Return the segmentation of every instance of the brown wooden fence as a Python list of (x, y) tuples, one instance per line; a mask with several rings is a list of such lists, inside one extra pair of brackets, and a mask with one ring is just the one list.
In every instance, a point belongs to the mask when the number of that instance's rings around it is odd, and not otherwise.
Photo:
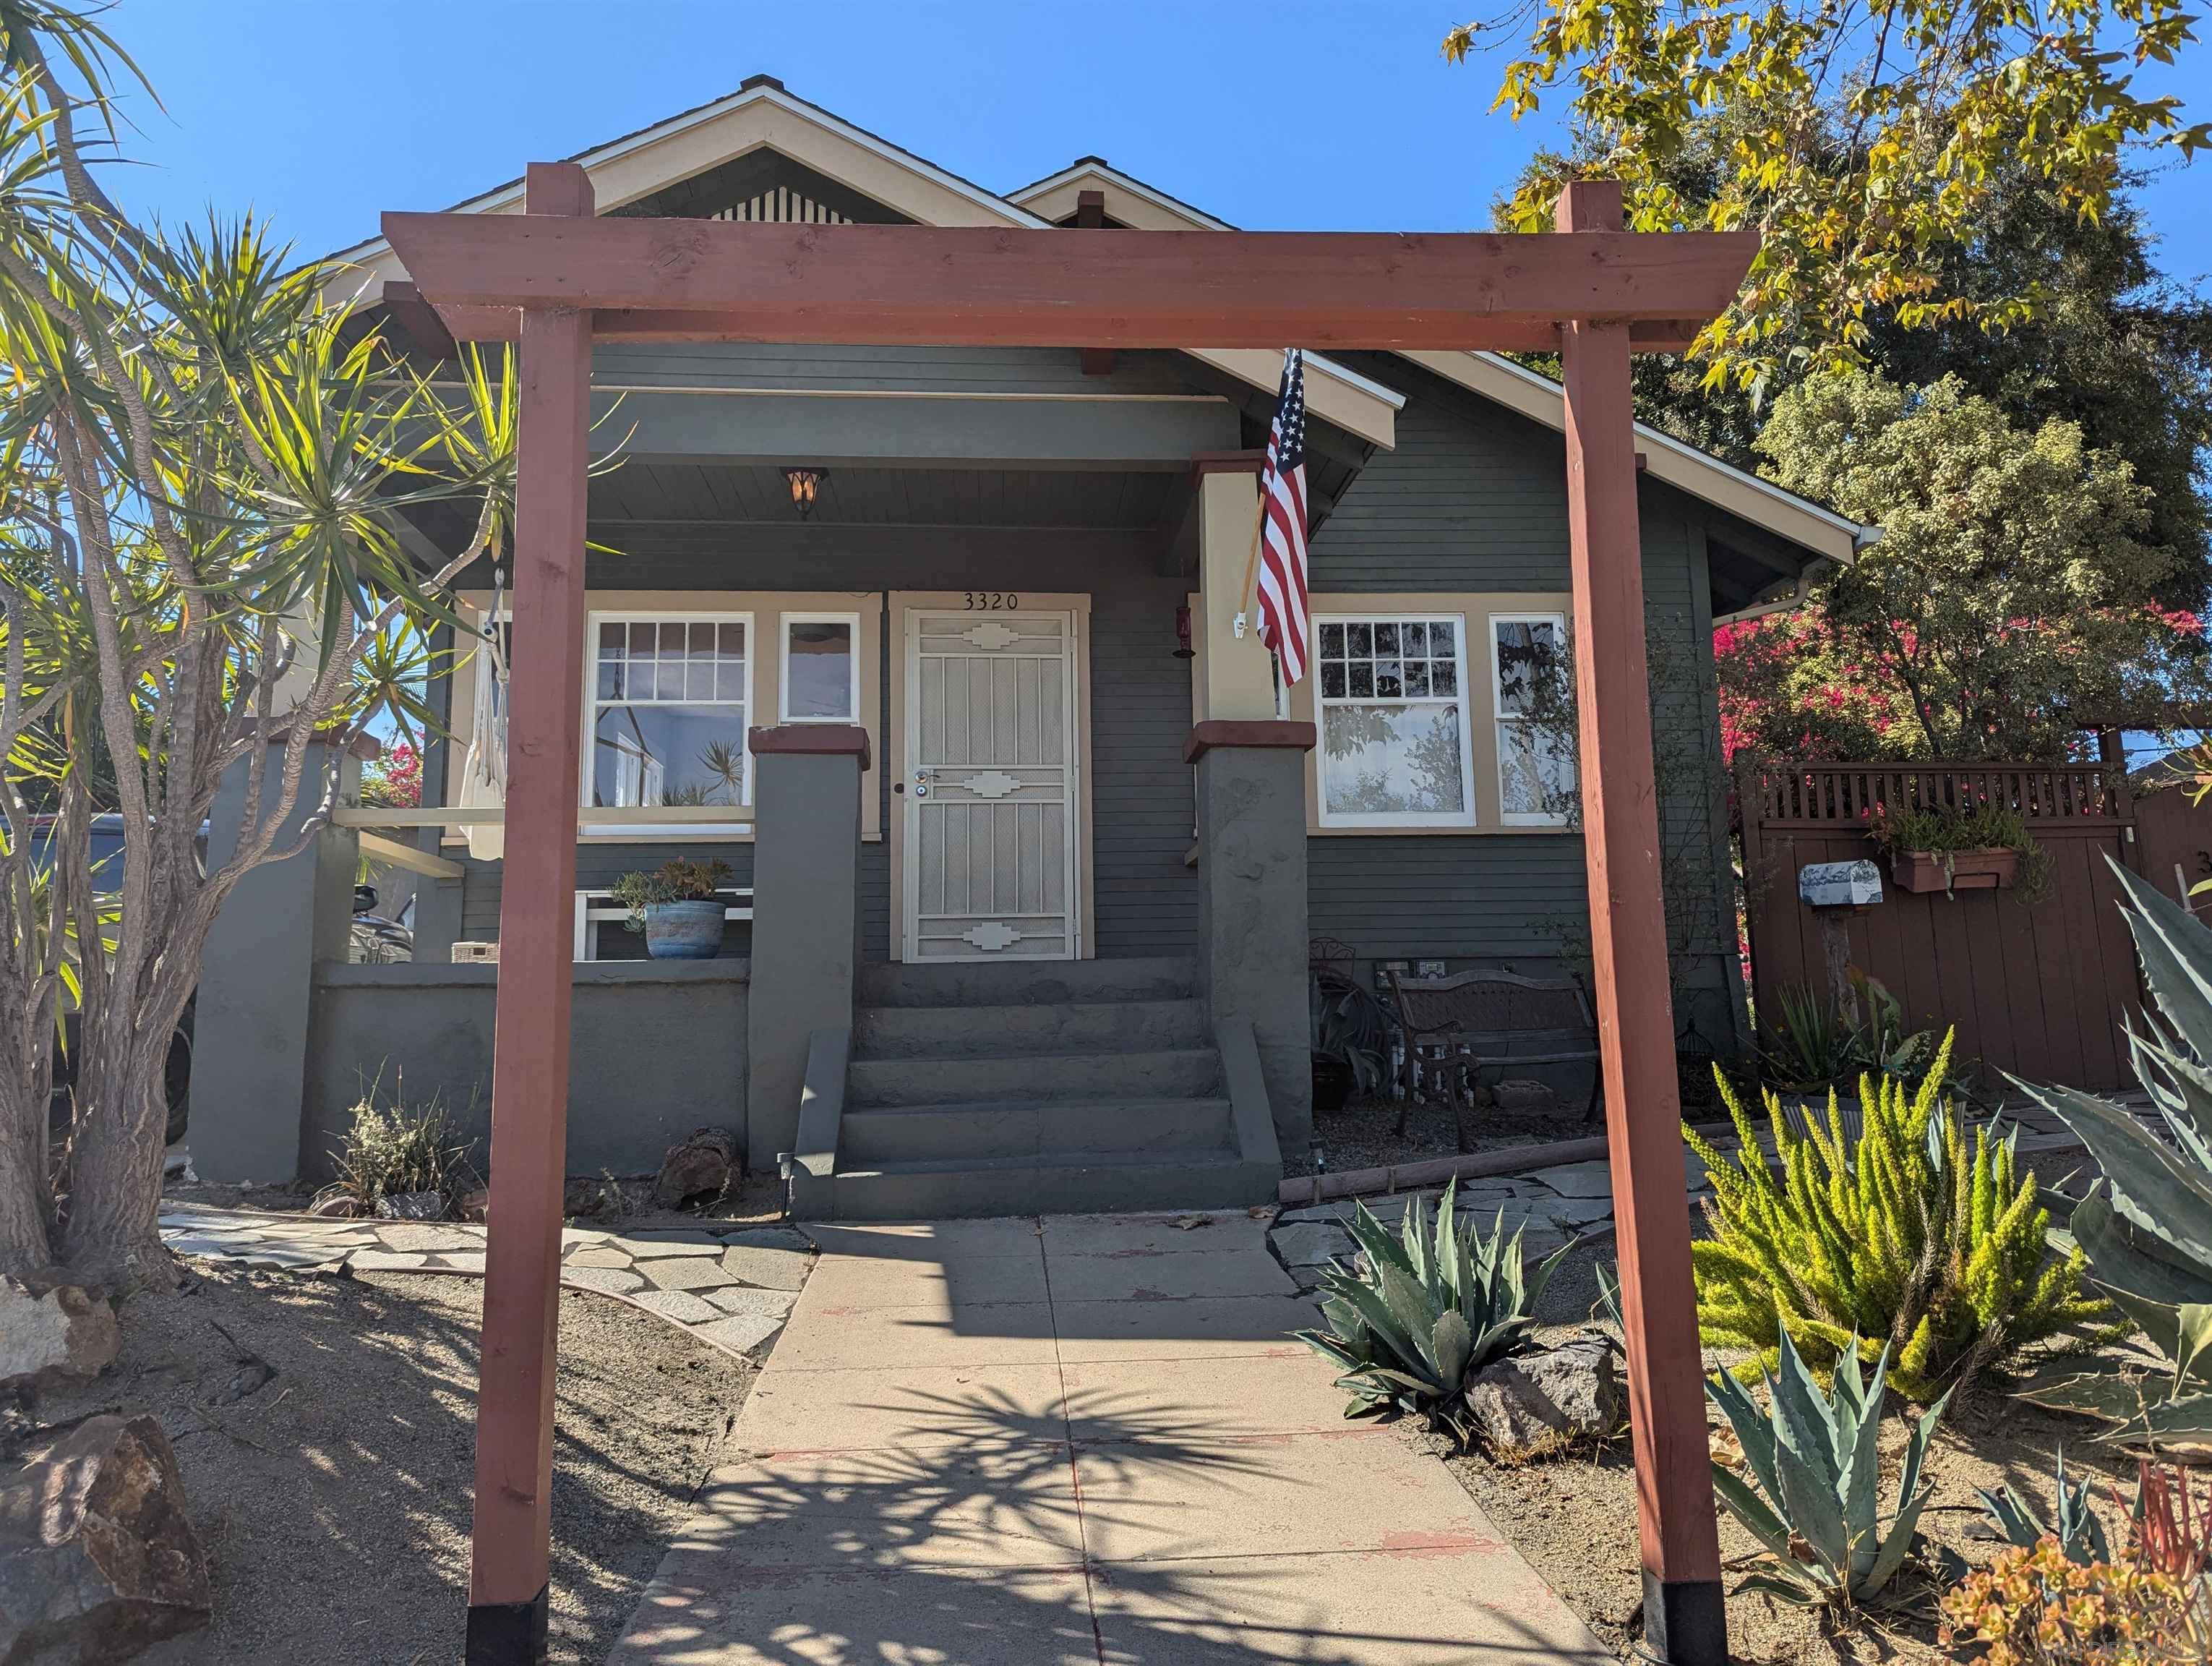
[[(1745, 763), (1738, 771), (1755, 999), (1763, 1015), (1773, 1013), (1778, 991), (1794, 983), (1825, 989), (1844, 963), (1877, 977), (1899, 999), (1912, 1026), (1956, 1026), (1956, 1055), (2031, 1079), (2101, 1091), (2132, 1084), (2119, 1025), (2140, 999), (2136, 964), (2106, 857), (2134, 861), (2134, 809), (2124, 783), (2109, 783), (2102, 768), (1999, 764), (1766, 763)], [(2030, 905), (2013, 888), (1915, 894), (1899, 890), (1884, 862), (1882, 901), (1863, 909), (1812, 909), (1799, 900), (1798, 870), (1809, 864), (1880, 858), (1864, 828), (1873, 811), (1991, 805), (2018, 810), (2051, 860), (2049, 895)]]

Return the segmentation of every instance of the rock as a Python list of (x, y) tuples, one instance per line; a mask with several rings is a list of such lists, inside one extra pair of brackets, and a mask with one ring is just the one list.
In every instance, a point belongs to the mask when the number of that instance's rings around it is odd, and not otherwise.
[(1494, 1455), (1509, 1462), (1525, 1461), (1559, 1450), (1605, 1439), (1617, 1432), (1626, 1415), (1626, 1395), (1620, 1347), (1608, 1333), (1590, 1329), (1557, 1347), (1497, 1361), (1482, 1370), (1467, 1386), (1463, 1397), (1474, 1426)]
[(1522, 1178), (1540, 1183), (1561, 1196), (1581, 1198), (1610, 1197), (1612, 1188), (1611, 1169), (1606, 1161), (1593, 1160), (1534, 1170)]
[(114, 1360), (120, 1346), (119, 1332), (112, 1308), (106, 1301), (74, 1285), (59, 1285), (39, 1293), (11, 1280), (0, 1280), (0, 1389), (44, 1385), (64, 1377), (92, 1377)]
[(385, 1195), (377, 1200), (374, 1212), (378, 1219), (420, 1222), (442, 1220), (447, 1213), (447, 1201), (443, 1193), (433, 1191)]
[(211, 1596), (206, 1557), (187, 1516), (176, 1459), (157, 1420), (101, 1415), (76, 1426), (0, 1482), (0, 1660), (119, 1663), (161, 1640), (205, 1625), (210, 1617)]
[(331, 1193), (317, 1198), (310, 1205), (307, 1212), (310, 1216), (330, 1219), (344, 1219), (358, 1218), (364, 1213), (356, 1199), (346, 1193)]
[(464, 1222), (483, 1223), (488, 1217), (489, 1190), (481, 1189), (468, 1193), (461, 1199), (459, 1206), (460, 1218)]
[(1350, 1232), (1337, 1225), (1316, 1222), (1302, 1222), (1276, 1227), (1271, 1236), (1276, 1250), (1286, 1265), (1292, 1267), (1321, 1267), (1334, 1258), (1349, 1258), (1354, 1246)]
[(739, 1146), (735, 1134), (726, 1128), (701, 1128), (666, 1152), (655, 1183), (655, 1197), (663, 1207), (681, 1208), (710, 1202), (720, 1197), (740, 1170)]

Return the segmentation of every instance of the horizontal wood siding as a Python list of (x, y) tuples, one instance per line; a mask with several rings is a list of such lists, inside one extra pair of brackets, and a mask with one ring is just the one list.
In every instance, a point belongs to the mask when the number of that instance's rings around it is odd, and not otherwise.
[[(1558, 433), (1389, 359), (1353, 356), (1353, 366), (1410, 394), (1398, 421), (1396, 449), (1375, 455), (1313, 538), (1313, 587), (1316, 592), (1567, 592), (1571, 587), (1563, 440)], [(1562, 940), (1587, 942), (1588, 902), (1583, 851), (1577, 832), (1461, 837), (1324, 836), (1310, 841), (1311, 930), (1352, 943), (1362, 961), (1425, 958), (1542, 971), (1559, 958)], [(1702, 571), (1708, 511), (1687, 496), (1646, 478), (1640, 483), (1644, 581), (1654, 633), (1674, 659), (1655, 720), (1661, 745), (1680, 759), (1682, 782), (1664, 806), (1667, 848), (1692, 866), (1709, 905), (1697, 922), (1679, 976), (1696, 993), (1692, 1020), (1710, 1045), (1729, 1049), (1737, 1037), (1723, 889), (1712, 884), (1720, 857), (1713, 830), (1720, 763), (1710, 660), (1710, 604)], [(1470, 618), (1471, 678), (1488, 677), (1483, 622)], [(1478, 815), (1495, 826), (1497, 782), (1477, 781)]]

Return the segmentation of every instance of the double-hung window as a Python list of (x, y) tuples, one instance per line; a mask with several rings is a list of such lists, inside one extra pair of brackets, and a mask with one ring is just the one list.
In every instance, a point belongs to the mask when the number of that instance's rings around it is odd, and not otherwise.
[(1564, 681), (1567, 674), (1565, 618), (1559, 614), (1492, 615), (1488, 617), (1499, 778), (1500, 822), (1508, 825), (1555, 826), (1565, 824), (1577, 784), (1571, 739), (1564, 728), (1569, 711)]
[(855, 612), (784, 612), (780, 618), (783, 635), (779, 708), (781, 721), (858, 723), (860, 720), (860, 615)]
[(1319, 820), (1323, 826), (1473, 827), (1476, 822), (1470, 727), (1467, 719), (1466, 624), (1462, 614), (1326, 615), (1316, 619), (1316, 707), (1318, 721)]
[(751, 712), (752, 620), (750, 613), (593, 613), (592, 617), (588, 750), (583, 782), (584, 803), (590, 807), (745, 805), (752, 800), (747, 731)]

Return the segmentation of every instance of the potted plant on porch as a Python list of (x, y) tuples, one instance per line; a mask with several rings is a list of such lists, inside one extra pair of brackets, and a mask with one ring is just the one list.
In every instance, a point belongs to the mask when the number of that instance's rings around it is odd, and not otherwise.
[(672, 859), (650, 873), (633, 872), (619, 876), (610, 891), (614, 902), (629, 909), (628, 927), (644, 935), (648, 957), (654, 959), (714, 958), (721, 945), (726, 907), (717, 892), (732, 871), (720, 860)]
[(1984, 804), (1965, 807), (1944, 806), (1899, 811), (1880, 806), (1868, 817), (1868, 834), (1888, 857), (1893, 879), (1901, 891), (1916, 893), (2021, 887), (2026, 902), (2040, 899), (2048, 858), (2030, 836), (2026, 820), (2018, 812), (2002, 806)]

